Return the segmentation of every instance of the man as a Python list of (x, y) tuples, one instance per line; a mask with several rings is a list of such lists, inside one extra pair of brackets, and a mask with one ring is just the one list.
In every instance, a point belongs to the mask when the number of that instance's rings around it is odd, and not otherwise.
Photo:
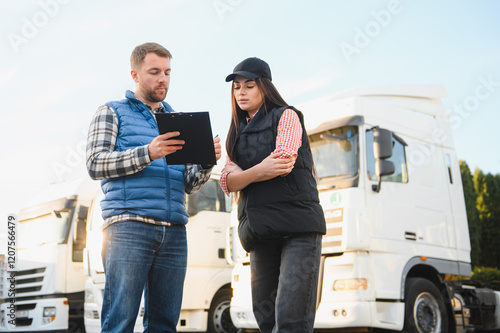
[[(139, 308), (143, 289), (145, 305), (144, 324), (145, 332), (175, 332), (179, 317), (187, 262), (187, 246), (185, 225), (189, 219), (184, 206), (184, 193), (196, 193), (210, 177), (211, 167), (196, 165), (167, 165), (164, 157), (181, 149), (184, 141), (175, 138), (180, 132), (172, 132), (159, 135), (154, 113), (174, 111), (164, 100), (168, 90), (170, 79), (170, 52), (157, 43), (146, 43), (136, 47), (131, 56), (131, 75), (136, 84), (136, 92), (126, 91), (126, 99), (107, 103), (99, 108), (90, 125), (87, 147), (87, 169), (92, 179), (102, 180), (102, 189), (105, 195), (101, 203), (104, 221), (103, 228), (103, 260), (106, 279), (101, 320), (101, 332), (132, 332)], [(215, 138), (214, 143), (217, 161), (221, 155), (220, 138)]]

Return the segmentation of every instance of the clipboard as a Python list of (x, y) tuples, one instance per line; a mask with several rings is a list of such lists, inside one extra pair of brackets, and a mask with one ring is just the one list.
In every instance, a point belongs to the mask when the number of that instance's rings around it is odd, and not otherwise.
[(206, 166), (212, 166), (216, 164), (216, 159), (209, 113), (208, 111), (200, 112), (181, 112), (161, 113), (155, 114), (160, 134), (176, 131), (180, 132), (179, 136), (172, 138), (186, 141), (182, 149), (165, 156), (168, 165), (173, 165), (186, 164), (190, 163), (195, 164), (200, 164)]

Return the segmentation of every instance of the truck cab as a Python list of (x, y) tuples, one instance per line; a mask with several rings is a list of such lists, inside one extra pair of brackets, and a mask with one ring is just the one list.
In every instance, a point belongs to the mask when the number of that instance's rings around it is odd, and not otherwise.
[[(322, 119), (316, 127), (307, 130), (315, 165), (321, 202), (327, 223), (327, 232), (323, 239), (315, 331), (326, 332), (341, 329), (361, 330), (382, 329), (410, 332), (451, 332), (477, 327), (490, 328), (496, 325), (483, 322), (472, 325), (471, 305), (459, 296), (463, 288), (475, 288), (469, 285), (454, 286), (447, 281), (471, 276), (470, 245), (459, 163), (454, 147), (450, 123), (441, 99), (447, 95), (444, 87), (437, 85), (399, 85), (358, 88), (332, 95), (312, 103), (303, 110), (308, 124), (308, 111), (321, 114)], [(249, 261), (237, 238), (237, 222), (233, 221), (228, 238), (233, 250), (230, 257), (236, 262), (233, 277), (234, 296), (231, 305), (231, 314), (236, 327), (252, 333), (257, 327), (251, 309)], [(485, 311), (495, 318), (490, 309)]]
[[(79, 180), (53, 185), (27, 203), (25, 208), (20, 211), (18, 216), (17, 249), (18, 260), (15, 275), (15, 297), (8, 303), (6, 264), (1, 266), (2, 292), (0, 303), (0, 332), (10, 332), (65, 331), (70, 330), (83, 332), (83, 309), (85, 277), (83, 273), (83, 254), (85, 246), (87, 212), (92, 198), (98, 189), (84, 180)], [(9, 320), (7, 307), (11, 301), (15, 303), (15, 325)]]

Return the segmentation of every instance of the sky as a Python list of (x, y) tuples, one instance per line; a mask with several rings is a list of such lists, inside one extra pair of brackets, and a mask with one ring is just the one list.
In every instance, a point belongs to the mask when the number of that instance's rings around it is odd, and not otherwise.
[[(242, 59), (257, 56), (270, 64), (275, 85), (288, 103), (299, 107), (321, 97), (356, 87), (389, 84), (443, 84), (449, 96), (443, 100), (446, 109), (455, 120), (452, 127), (458, 157), (466, 161), (471, 169), (479, 168), (485, 173), (500, 174), (499, 132), (500, 112), (500, 2), (493, 0), (341, 0), (146, 0), (142, 1), (122, 0), (97, 1), (61, 0), (0, 0), (0, 135), (2, 157), (0, 187), (0, 242), (5, 234), (8, 214), (17, 213), (29, 199), (52, 183), (85, 176), (85, 145), (88, 126), (97, 108), (108, 101), (122, 99), (126, 90), (134, 90), (135, 85), (130, 76), (129, 57), (134, 47), (145, 42), (156, 42), (166, 47), (173, 55), (170, 87), (166, 100), (176, 111), (209, 111), (213, 132), (225, 140), (230, 120), (230, 84), (223, 80)], [(306, 120), (318, 110), (303, 110)]]

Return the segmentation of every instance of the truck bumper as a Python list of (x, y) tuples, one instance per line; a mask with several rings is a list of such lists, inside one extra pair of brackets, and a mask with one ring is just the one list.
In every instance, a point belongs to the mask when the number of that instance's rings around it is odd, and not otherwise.
[(315, 328), (319, 329), (332, 328), (361, 327), (371, 327), (395, 330), (402, 330), (404, 323), (404, 303), (386, 302), (356, 301), (358, 302), (345, 302), (321, 303), (316, 313)]
[(254, 329), (258, 329), (257, 323), (255, 318), (251, 307), (242, 306), (238, 306), (231, 304), (230, 311), (231, 318), (233, 323), (235, 327), (240, 328)]
[(202, 309), (197, 309), (193, 310), (181, 310), (179, 322), (177, 326), (177, 332), (206, 332), (207, 328), (208, 312)]
[(100, 314), (101, 310), (99, 306), (95, 303), (91, 303), (85, 302), (84, 306), (85, 312), (84, 317), (85, 329), (87, 333), (100, 333), (101, 331), (101, 325)]
[[(346, 302), (322, 303), (317, 310), (316, 315), (314, 328), (319, 330), (324, 329), (352, 328), (365, 327), (372, 327), (395, 330), (400, 330), (403, 328), (404, 308), (404, 303), (380, 302)], [(236, 327), (250, 329), (257, 329), (256, 321), (251, 308), (245, 307), (231, 306), (231, 317)]]
[[(68, 330), (69, 307), (67, 298), (50, 298), (42, 299), (19, 301), (16, 300), (15, 303), (6, 302), (0, 305), (0, 332), (38, 332), (49, 331)], [(14, 309), (14, 305), (17, 310), (17, 315)]]

